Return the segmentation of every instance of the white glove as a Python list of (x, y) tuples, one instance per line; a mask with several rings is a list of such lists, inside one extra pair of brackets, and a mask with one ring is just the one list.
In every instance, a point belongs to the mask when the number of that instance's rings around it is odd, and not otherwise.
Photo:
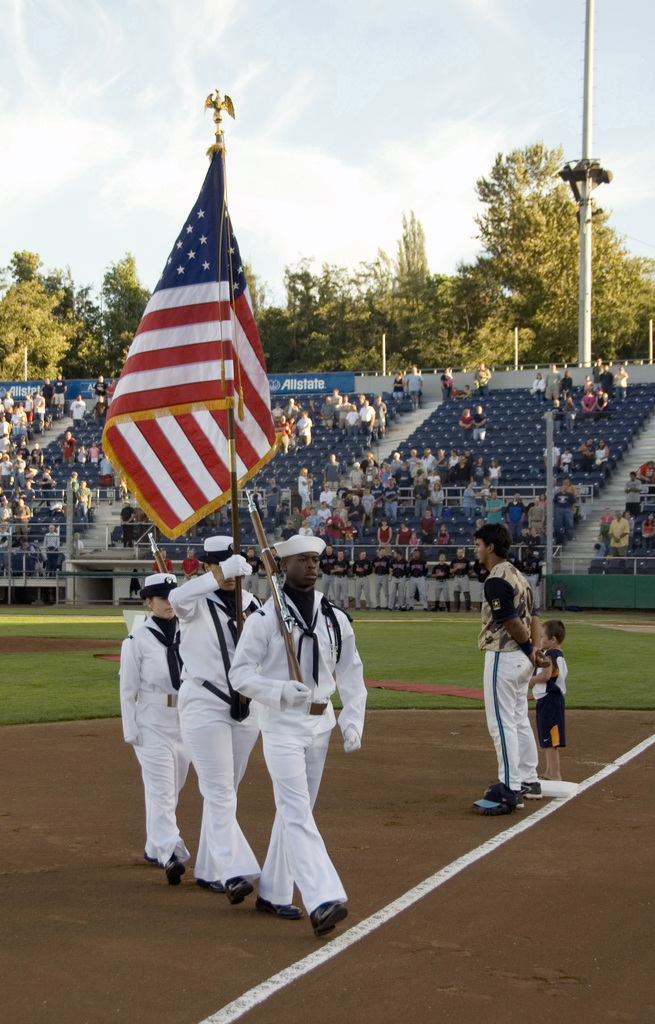
[(142, 737), (141, 733), (137, 730), (137, 731), (125, 737), (125, 742), (136, 747), (142, 746)]
[(252, 574), (252, 568), (243, 556), (236, 554), (231, 556), (219, 563), (220, 568), (225, 579), (248, 576)]
[(354, 725), (351, 724), (346, 727), (344, 734), (344, 751), (348, 753), (356, 751), (361, 748), (361, 738)]
[(309, 688), (302, 683), (296, 680), (290, 680), (284, 682), (282, 689), (282, 705), (286, 707), (297, 708), (308, 702), (310, 694)]

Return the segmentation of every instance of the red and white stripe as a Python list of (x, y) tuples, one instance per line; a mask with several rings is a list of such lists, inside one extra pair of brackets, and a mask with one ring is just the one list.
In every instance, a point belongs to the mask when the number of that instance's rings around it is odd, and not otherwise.
[(150, 299), (127, 357), (113, 400), (102, 440), (107, 454), (141, 504), (167, 536), (176, 537), (229, 498), (229, 455), (226, 402), (234, 403), (239, 388), (243, 388), (244, 414), (242, 419), (235, 413), (236, 474), (240, 486), (275, 453), (275, 434), (270, 408), (269, 386), (260, 343), (247, 292), (230, 304), (228, 283), (211, 283), (156, 291)]

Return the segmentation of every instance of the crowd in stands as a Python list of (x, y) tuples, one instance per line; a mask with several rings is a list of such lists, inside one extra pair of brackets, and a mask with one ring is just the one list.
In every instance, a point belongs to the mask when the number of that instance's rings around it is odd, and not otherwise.
[[(101, 451), (100, 442), (104, 420), (115, 383), (107, 384), (101, 375), (94, 385), (94, 405), (91, 414), (80, 395), (66, 401), (66, 381), (60, 373), (54, 381), (47, 378), (41, 386), (15, 400), (10, 389), (0, 403), (0, 574), (5, 575), (9, 570), (26, 575), (44, 574), (50, 576), (62, 567), (67, 524), (66, 491), (69, 483), (73, 494), (74, 530), (73, 554), (80, 555), (84, 548), (82, 535), (94, 516), (94, 488), (101, 483), (103, 470), (113, 485), (113, 470)], [(73, 419), (73, 427), (58, 438), (59, 423), (67, 415)]]
[[(392, 419), (421, 405), (423, 380), (417, 369), (395, 376), (390, 392), (378, 394), (295, 396), (273, 402), (272, 415), (282, 438), (280, 454), (252, 483), (267, 531), (279, 539), (298, 531), (323, 537), (335, 553), (338, 575), (357, 580), (364, 572), (356, 567), (382, 548), (389, 560), (388, 578), (419, 579), (418, 566), (426, 562), (425, 578), (431, 581), (434, 563), (453, 563), (457, 552), (471, 547), (473, 530), (483, 522), (506, 522), (512, 536), (517, 563), (543, 562), (546, 538), (545, 443), (543, 408), (552, 407), (556, 442), (552, 450), (554, 474), (554, 541), (559, 544), (573, 539), (581, 511), (581, 494), (598, 494), (636, 429), (655, 404), (655, 391), (646, 385), (629, 387), (625, 367), (613, 374), (599, 359), (581, 388), (575, 388), (569, 370), (560, 373), (555, 364), (526, 391), (489, 391), (491, 372), (482, 362), (474, 374), (473, 389), (457, 390), (449, 367), (441, 376), (443, 403), (388, 459), (375, 456)], [(46, 565), (46, 534), (64, 538), (65, 519), (61, 493), (70, 481), (80, 535), (93, 518), (96, 489), (114, 486), (113, 469), (101, 451), (101, 431), (113, 387), (98, 377), (92, 409), (80, 398), (65, 403), (65, 382), (60, 375), (18, 402), (8, 393), (0, 410), (0, 569), (3, 549), (26, 541)], [(600, 525), (596, 555), (606, 559), (627, 552), (651, 555), (653, 544), (646, 493), (655, 487), (655, 465), (651, 462), (633, 471), (626, 486), (626, 508)], [(147, 522), (126, 496), (114, 542), (130, 548)], [(182, 558), (188, 544), (215, 528), (225, 516), (220, 510), (175, 544), (173, 557)], [(44, 445), (45, 431), (68, 411), (74, 424), (56, 440)], [(400, 585), (393, 584), (394, 604), (405, 605)], [(254, 538), (244, 515), (244, 546)], [(36, 510), (47, 511), (47, 521), (35, 524)], [(623, 536), (625, 522), (629, 525), (627, 545)], [(419, 584), (414, 589), (423, 603)]]

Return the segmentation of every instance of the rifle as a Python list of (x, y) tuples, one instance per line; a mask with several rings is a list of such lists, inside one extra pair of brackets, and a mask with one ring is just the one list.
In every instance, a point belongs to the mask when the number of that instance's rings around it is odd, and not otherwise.
[(290, 678), (304, 683), (303, 677), (296, 653), (293, 632), (294, 618), (288, 606), (279, 575), (275, 558), (272, 552), (265, 534), (257, 506), (252, 493), (248, 491), (247, 496), (249, 512), (261, 554), (262, 560), (270, 586), (280, 628), (285, 644)]
[(148, 534), (153, 556), (160, 573), (166, 574), (168, 571), (161, 553), (154, 538), (153, 530), (151, 529)]

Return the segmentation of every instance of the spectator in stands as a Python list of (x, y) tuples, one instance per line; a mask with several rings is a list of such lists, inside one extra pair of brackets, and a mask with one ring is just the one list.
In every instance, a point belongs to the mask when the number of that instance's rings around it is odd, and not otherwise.
[(75, 460), (75, 453), (76, 441), (70, 430), (67, 430), (61, 443), (63, 462), (67, 464), (73, 464)]
[(531, 390), (531, 395), (539, 401), (543, 401), (544, 399), (546, 383), (542, 373), (539, 371), (536, 375)]
[(272, 417), (275, 428), (279, 427), (280, 422), (284, 413), (284, 411), (280, 405), (278, 400), (272, 410)]
[(331, 453), (328, 462), (324, 468), (323, 475), (323, 483), (337, 485), (341, 476), (341, 468), (335, 453)]
[(626, 510), (633, 515), (638, 515), (641, 510), (641, 499), (642, 485), (638, 479), (636, 472), (632, 471), (630, 474), (629, 479), (624, 489), (626, 496)]
[(414, 504), (414, 516), (420, 519), (424, 514), (428, 506), (430, 499), (430, 488), (427, 479), (423, 473), (418, 473), (416, 477), (413, 490)]
[(540, 536), (544, 534), (545, 530), (546, 519), (547, 501), (546, 494), (543, 493), (537, 496), (533, 504), (529, 506), (527, 514), (527, 523), (529, 531), (536, 531)]
[(478, 394), (481, 398), (487, 394), (492, 374), (486, 366), (484, 362), (481, 362), (474, 376), (474, 384)]
[(590, 375), (586, 375), (583, 384), (582, 391), (583, 395), (590, 393), (595, 393), (598, 387), (598, 382), (594, 381)]
[(11, 532), (7, 525), (7, 523), (4, 519), (0, 519), (0, 575), (6, 575), (8, 568), (8, 553), (10, 549)]
[(60, 540), (59, 533), (55, 524), (50, 523), (47, 531), (43, 539), (43, 547), (46, 557), (46, 572), (49, 577), (54, 576), (58, 569)]
[(474, 421), (469, 407), (465, 407), (459, 421), (459, 428), (464, 432), (468, 432), (473, 430)]
[(370, 445), (372, 440), (376, 414), (374, 408), (370, 405), (369, 400), (365, 398), (362, 405), (359, 410), (360, 431), (364, 438), (364, 442), (366, 446)]
[(354, 437), (358, 431), (360, 423), (360, 418), (356, 405), (350, 405), (346, 413), (346, 435), (349, 437)]
[(610, 536), (610, 526), (614, 518), (609, 507), (606, 507), (600, 519), (599, 532), (608, 548), (609, 548)]
[(596, 412), (597, 407), (595, 391), (587, 391), (583, 393), (581, 400), (581, 410), (583, 422), (588, 422), (592, 420)]
[[(186, 558), (182, 561), (181, 566), (185, 581), (186, 581), (199, 575), (200, 562), (195, 556), (193, 547), (188, 547), (187, 549)], [(254, 556), (254, 549), (248, 549), (252, 550)]]
[(397, 400), (404, 398), (405, 388), (402, 371), (398, 371), (395, 376), (392, 383), (392, 397)]
[(573, 460), (573, 455), (568, 447), (561, 452), (560, 465), (564, 475), (569, 475), (572, 470)]
[(502, 523), (503, 517), (503, 502), (498, 496), (497, 492), (494, 488), (490, 488), (489, 498), (485, 501), (486, 517), (486, 522), (491, 523)]
[(296, 421), (296, 431), (298, 435), (298, 444), (311, 444), (311, 429), (313, 424), (305, 411), (302, 409), (300, 415)]
[(560, 382), (560, 400), (564, 402), (571, 396), (573, 386), (573, 380), (570, 372), (567, 368)]
[(440, 519), (442, 513), (445, 500), (445, 494), (442, 486), (440, 477), (437, 476), (432, 479), (430, 487), (429, 501), (435, 516)]
[(330, 544), (334, 547), (340, 547), (342, 543), (345, 526), (345, 521), (335, 510), (325, 521), (325, 523)]
[(575, 428), (576, 412), (573, 398), (570, 395), (565, 399), (564, 412), (565, 430), (573, 432)]
[(6, 524), (12, 519), (12, 510), (6, 495), (2, 494), (0, 497), (0, 522)]
[(287, 405), (285, 408), (284, 413), (288, 421), (292, 419), (297, 420), (301, 412), (301, 411), (294, 398), (290, 397)]
[(113, 483), (113, 468), (107, 456), (103, 453), (100, 459), (99, 465), (100, 475), (100, 484), (104, 487), (110, 487)]
[(530, 585), (533, 597), (533, 611), (538, 612), (541, 606), (540, 597), (540, 584), (542, 565), (538, 552), (535, 548), (528, 547), (523, 558), (523, 572)]
[(546, 377), (545, 400), (552, 401), (557, 398), (559, 398), (560, 392), (560, 385), (561, 377), (556, 364), (552, 363)]
[(374, 436), (379, 441), (385, 438), (386, 430), (386, 420), (388, 409), (380, 394), (374, 399), (373, 409), (375, 414), (374, 427)]
[(603, 360), (599, 356), (593, 364), (591, 377), (586, 377), (584, 381), (593, 379), (593, 389), (596, 390), (600, 385), (600, 378), (603, 371)]
[(450, 534), (447, 526), (444, 522), (440, 526), (436, 536), (436, 543), (439, 545), (448, 545), (450, 542)]
[(624, 366), (622, 364), (614, 377), (614, 383), (615, 391), (620, 401), (624, 401), (627, 396), (627, 383), (629, 379), (629, 375)]
[(614, 374), (610, 369), (609, 365), (605, 365), (600, 376), (599, 385), (600, 385), (599, 390), (602, 390), (607, 396), (609, 400), (614, 397)]
[(592, 437), (588, 437), (579, 447), (578, 452), (581, 458), (581, 468), (583, 472), (589, 472), (593, 469), (595, 462), (595, 444)]
[(596, 421), (606, 420), (610, 419), (609, 398), (608, 393), (602, 390), (599, 390), (596, 396), (596, 404), (595, 417)]
[(51, 382), (49, 377), (45, 377), (44, 383), (41, 387), (41, 394), (45, 401), (45, 410), (46, 418), (53, 405), (54, 393), (54, 387)]
[(605, 475), (607, 473), (610, 450), (606, 442), (602, 439), (600, 439), (597, 444), (595, 452), (595, 469), (601, 472)]
[(625, 517), (623, 510), (618, 509), (616, 513), (615, 517), (610, 525), (610, 557), (624, 557), (627, 555), (630, 536), (630, 529), (628, 521)]
[(651, 512), (647, 516), (645, 520), (643, 521), (641, 529), (642, 537), (646, 550), (651, 553), (655, 546), (655, 514)]
[(395, 544), (399, 547), (407, 547), (410, 542), (412, 531), (408, 524), (407, 520), (403, 520), (400, 526), (397, 530)]
[(100, 457), (101, 452), (98, 443), (95, 441), (93, 441), (90, 446), (88, 450), (88, 461), (93, 465), (98, 465)]
[(13, 520), (13, 530), (14, 536), (27, 538), (29, 534), (29, 523), (31, 516), (31, 512), (29, 508), (25, 503), (23, 498), (20, 497), (13, 511), (12, 522)]
[(41, 475), (37, 482), (41, 491), (47, 493), (52, 491), (56, 485), (56, 481), (53, 479), (50, 466), (46, 465), (43, 470)]
[(575, 537), (575, 509), (577, 501), (577, 493), (569, 478), (565, 476), (560, 487), (556, 489), (553, 500), (554, 506), (554, 530), (556, 542), (561, 544), (564, 539), (572, 541)]
[(488, 473), (490, 481), (492, 485), (497, 484), (500, 479), (502, 475), (502, 471), (497, 460), (495, 459), (491, 459)]
[(523, 529), (525, 517), (525, 509), (519, 492), (515, 492), (514, 497), (507, 505), (505, 512), (507, 524), (512, 538), (513, 543), (520, 543), (523, 533)]
[(333, 505), (337, 499), (337, 493), (334, 488), (339, 486), (334, 484), (329, 483), (325, 484), (319, 495), (319, 501), (321, 506), (326, 505), (331, 510)]
[(420, 534), (422, 543), (426, 544), (430, 544), (434, 543), (437, 526), (437, 521), (433, 514), (433, 510), (432, 506), (428, 506), (423, 517), (420, 519)]
[(96, 420), (104, 420), (106, 417), (108, 409), (108, 406), (104, 398), (99, 398), (96, 402), (93, 409), (93, 415)]
[(85, 464), (88, 460), (88, 454), (86, 448), (82, 443), (76, 449), (75, 455), (75, 459), (76, 463)]
[(398, 490), (394, 476), (390, 476), (387, 481), (383, 484), (383, 494), (385, 515), (388, 520), (393, 523), (397, 519), (398, 511)]
[(282, 496), (281, 491), (276, 482), (276, 478), (273, 476), (269, 478), (269, 486), (265, 494), (265, 499), (267, 512), (267, 516), (273, 519), (275, 527), (281, 525), (282, 517)]
[(472, 417), (473, 423), (473, 440), (485, 440), (486, 434), (487, 418), (482, 406), (478, 405)]
[(647, 493), (650, 494), (655, 493), (655, 461), (651, 459), (641, 465), (637, 471), (637, 477), (643, 484), (647, 485)]
[(553, 401), (552, 413), (554, 433), (558, 434), (562, 432), (564, 425), (564, 411), (561, 406), (560, 399), (556, 397)]
[(454, 381), (452, 373), (452, 368), (448, 367), (441, 376), (442, 400), (444, 401), (451, 400)]
[(122, 540), (123, 547), (131, 547), (133, 543), (134, 529), (134, 509), (130, 503), (126, 501), (122, 508), (120, 513)]
[(390, 545), (392, 541), (393, 532), (392, 527), (386, 517), (383, 517), (377, 531), (377, 537), (378, 545), (386, 547)]
[(420, 404), (422, 389), (422, 377), (418, 370), (417, 366), (413, 366), (411, 372), (408, 376), (407, 383), (407, 387), (408, 393), (412, 401), (412, 405), (414, 409), (418, 408)]
[(108, 385), (103, 375), (99, 375), (93, 387), (93, 394), (97, 400), (105, 400), (108, 392)]
[[(164, 563), (166, 567), (166, 571), (173, 574), (173, 564), (171, 560), (167, 557), (167, 552), (165, 548), (160, 548), (160, 553)], [(152, 571), (159, 573), (160, 571), (157, 562), (153, 562)]]
[(86, 409), (86, 404), (80, 395), (70, 403), (69, 413), (72, 417), (74, 426), (81, 426), (84, 420)]

